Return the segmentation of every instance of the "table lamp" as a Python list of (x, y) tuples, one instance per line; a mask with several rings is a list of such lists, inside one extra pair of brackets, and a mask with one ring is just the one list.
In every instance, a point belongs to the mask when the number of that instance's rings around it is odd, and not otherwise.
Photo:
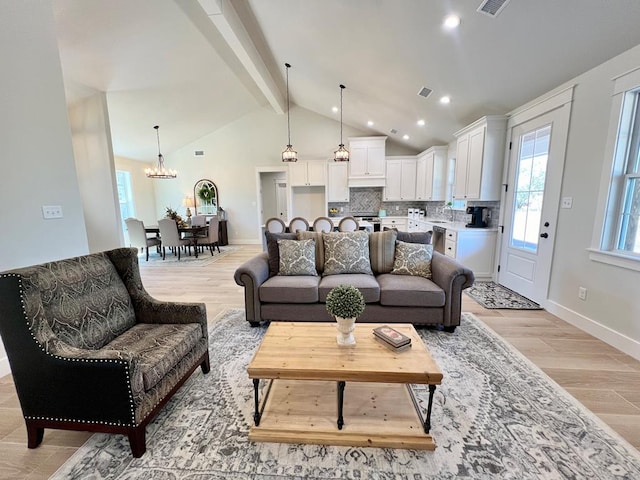
[(183, 205), (186, 206), (186, 211), (187, 223), (191, 225), (191, 218), (192, 214), (190, 208), (195, 208), (195, 206), (194, 197), (190, 196), (185, 196), (183, 200)]

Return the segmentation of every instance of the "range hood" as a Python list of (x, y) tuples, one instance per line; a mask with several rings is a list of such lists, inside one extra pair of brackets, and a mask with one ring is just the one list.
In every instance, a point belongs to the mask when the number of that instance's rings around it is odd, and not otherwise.
[(348, 177), (348, 187), (351, 188), (377, 187), (386, 187), (385, 177)]

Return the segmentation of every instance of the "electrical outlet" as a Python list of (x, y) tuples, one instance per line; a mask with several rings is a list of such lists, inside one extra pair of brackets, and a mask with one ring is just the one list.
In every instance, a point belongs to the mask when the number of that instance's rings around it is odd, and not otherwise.
[(395, 209), (397, 211), (399, 211), (399, 206), (396, 206)]
[(565, 209), (569, 209), (572, 208), (572, 204), (573, 198), (571, 197), (563, 197), (561, 200), (561, 208)]
[(587, 289), (584, 287), (579, 287), (578, 294), (578, 298), (582, 300), (586, 300), (587, 294)]
[(57, 205), (42, 205), (43, 219), (54, 219), (63, 218), (63, 211), (61, 206)]

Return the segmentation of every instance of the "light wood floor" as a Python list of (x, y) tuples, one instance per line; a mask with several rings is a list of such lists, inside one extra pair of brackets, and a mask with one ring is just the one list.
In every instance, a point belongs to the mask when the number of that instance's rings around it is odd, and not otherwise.
[[(624, 354), (544, 311), (487, 310), (463, 294), (463, 311), (472, 312), (515, 347), (634, 446), (640, 450), (640, 362)], [(46, 479), (76, 451), (89, 437), (88, 433), (46, 430), (43, 444), (35, 450), (26, 449), (26, 434), (16, 393), (10, 376), (0, 377), (0, 479)], [(219, 313), (230, 307), (243, 307), (243, 289), (234, 283), (233, 274), (237, 266), (260, 250), (261, 246), (244, 246), (226, 257), (205, 267), (182, 267), (175, 265), (159, 267), (147, 267), (142, 263), (142, 277), (147, 290), (158, 299), (202, 302), (206, 303), (209, 321), (213, 320)]]

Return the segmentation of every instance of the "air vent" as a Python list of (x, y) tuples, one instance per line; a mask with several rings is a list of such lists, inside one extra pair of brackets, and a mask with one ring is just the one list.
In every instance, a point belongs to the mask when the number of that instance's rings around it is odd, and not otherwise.
[(426, 87), (422, 87), (418, 93), (418, 95), (423, 97), (426, 98), (432, 93), (432, 90)]
[(483, 13), (492, 17), (496, 17), (504, 8), (510, 0), (484, 0), (477, 10), (478, 12)]
[(395, 134), (399, 133), (398, 132), (398, 130), (394, 128), (393, 127), (390, 131), (390, 133)]
[(195, 150), (194, 153), (194, 157), (200, 157), (205, 155), (204, 150)]

